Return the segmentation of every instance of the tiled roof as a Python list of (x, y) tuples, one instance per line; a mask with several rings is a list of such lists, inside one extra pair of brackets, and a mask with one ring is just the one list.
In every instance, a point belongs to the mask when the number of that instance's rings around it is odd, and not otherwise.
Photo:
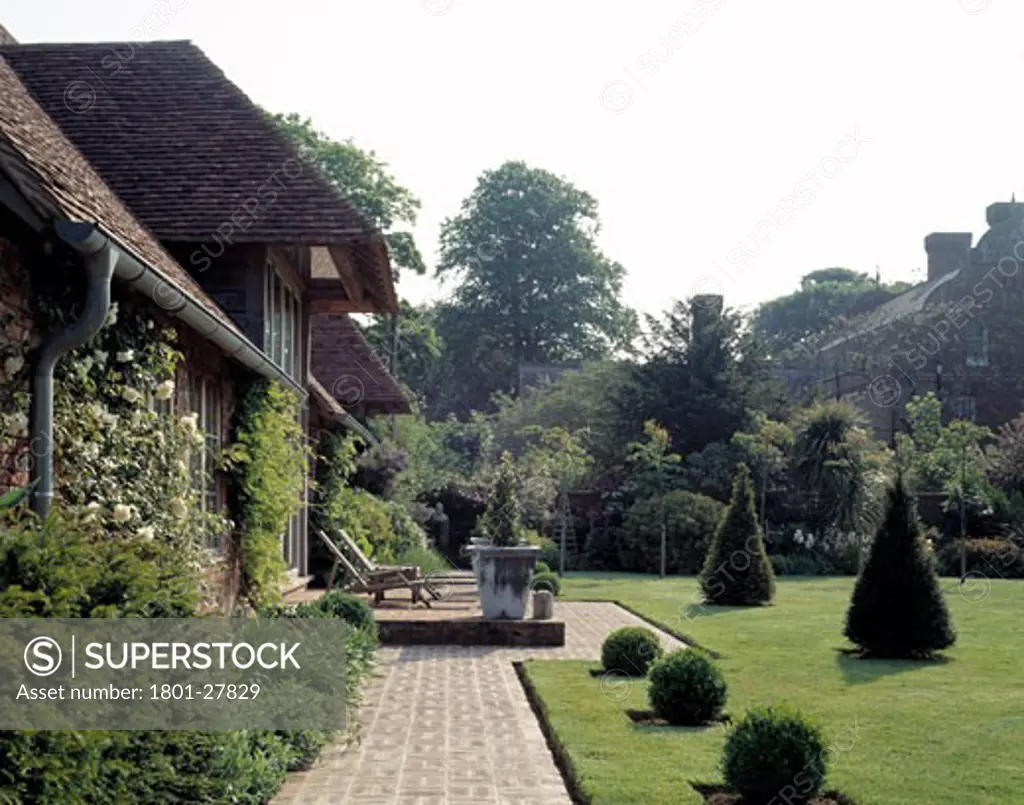
[(947, 283), (959, 276), (960, 270), (954, 270), (944, 275), (916, 286), (883, 304), (870, 313), (855, 322), (852, 328), (823, 347), (823, 350), (831, 349), (850, 340), (881, 329), (909, 316), (922, 312), (935, 292)]
[(0, 56), (0, 165), (44, 218), (59, 217), (98, 224), (143, 262), (162, 273), (169, 283), (198, 302), (230, 329), (241, 334), (227, 316), (158, 242), (130, 213), (48, 115), (34, 100), (5, 60)]
[(397, 383), (373, 351), (353, 320), (347, 315), (318, 314), (311, 317), (312, 346), (312, 375), (347, 409), (361, 404), (373, 413), (411, 413), (410, 403)]
[(384, 240), (315, 168), (301, 161), (294, 147), (274, 123), (190, 41), (161, 42), (0, 45), (0, 55), (6, 58), (30, 91), (133, 212), (161, 241), (200, 241), (211, 240), (218, 233), (234, 242), (351, 246), (361, 267), (382, 284), (389, 302), (395, 294)]

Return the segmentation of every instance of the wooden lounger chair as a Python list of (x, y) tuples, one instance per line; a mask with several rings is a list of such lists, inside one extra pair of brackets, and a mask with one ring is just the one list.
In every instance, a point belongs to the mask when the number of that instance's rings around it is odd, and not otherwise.
[(382, 603), (386, 590), (409, 589), (414, 604), (422, 602), (429, 608), (431, 603), (421, 595), (425, 588), (431, 597), (438, 598), (439, 594), (429, 585), (429, 580), (418, 578), (418, 568), (414, 568), (410, 571), (403, 568), (380, 568), (368, 573), (358, 567), (356, 563), (350, 561), (326, 533), (317, 528), (315, 533), (334, 557), (334, 563), (328, 581), (328, 589), (332, 588), (339, 567), (344, 568), (350, 578), (347, 588), (350, 592), (373, 594), (375, 604)]

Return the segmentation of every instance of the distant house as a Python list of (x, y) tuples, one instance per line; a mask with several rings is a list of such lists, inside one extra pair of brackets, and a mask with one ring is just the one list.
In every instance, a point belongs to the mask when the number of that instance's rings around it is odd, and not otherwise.
[(1006, 422), (1024, 409), (1024, 259), (1024, 204), (1013, 201), (990, 204), (985, 214), (989, 228), (973, 246), (971, 232), (937, 232), (924, 238), (928, 269), (926, 280), (860, 318), (804, 360), (786, 369), (791, 388), (816, 389), (823, 395), (855, 401), (868, 413), (878, 438), (889, 442), (903, 426), (905, 403), (916, 394), (935, 393), (942, 399), (945, 417), (963, 417), (994, 428)]
[[(324, 428), (347, 427), (373, 439), (357, 417), (379, 412), (408, 412), (408, 401), (347, 316), (351, 313), (398, 313), (393, 277), (383, 237), (315, 170), (304, 163), (276, 126), (191, 42), (18, 45), (0, 29), (0, 314), (14, 321), (7, 333), (37, 344), (42, 337), (29, 294), (28, 275), (44, 277), (54, 253), (76, 260), (86, 237), (109, 244), (120, 255), (113, 284), (122, 292), (132, 291), (157, 321), (175, 321), (184, 355), (172, 410), (195, 412), (210, 444), (224, 445), (241, 383), (260, 374), (295, 390), (307, 403), (302, 424), (312, 439)], [(298, 585), (308, 570), (307, 509), (305, 505), (282, 536), (282, 551)], [(16, 450), (0, 457), (0, 487), (26, 481)], [(225, 506), (225, 479), (211, 471), (203, 504), (216, 509)], [(352, 400), (345, 376), (360, 384), (361, 398)]]

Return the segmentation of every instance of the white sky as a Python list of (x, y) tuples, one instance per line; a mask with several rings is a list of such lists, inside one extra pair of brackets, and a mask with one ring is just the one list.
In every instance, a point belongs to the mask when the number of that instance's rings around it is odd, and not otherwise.
[[(794, 289), (802, 273), (837, 264), (873, 273), (878, 263), (885, 279), (910, 279), (924, 263), (923, 236), (935, 230), (984, 232), (984, 207), (1017, 191), (1024, 200), (1021, 87), (1024, 76), (1024, 4), (1017, 0), (718, 0), (584, 2), (579, 0), (303, 0), (263, 3), (240, 0), (1, 0), (0, 19), (21, 42), (133, 40), (155, 8), (178, 8), (163, 24), (150, 17), (150, 38), (191, 38), (253, 99), (271, 110), (307, 114), (329, 134), (374, 149), (424, 202), (416, 236), (432, 267), (441, 220), (455, 213), (482, 171), (517, 158), (565, 176), (598, 198), (603, 222), (601, 246), (627, 268), (626, 300), (643, 311), (654, 312), (695, 290), (724, 289), (728, 304), (744, 307)], [(752, 231), (856, 126), (867, 141), (850, 163), (825, 163), (814, 192), (741, 273), (730, 268), (726, 255), (742, 241), (753, 251)], [(406, 276), (399, 290), (417, 302), (439, 292), (434, 281)], [(703, 6), (718, 9), (698, 22), (693, 12)], [(653, 71), (652, 47), (665, 59)]]

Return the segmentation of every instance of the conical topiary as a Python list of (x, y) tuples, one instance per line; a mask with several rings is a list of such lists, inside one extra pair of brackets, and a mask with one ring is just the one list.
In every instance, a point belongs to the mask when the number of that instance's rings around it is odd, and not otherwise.
[(523, 540), (522, 512), (517, 492), (517, 477), (510, 453), (505, 452), (493, 484), (490, 496), (486, 508), (477, 523), (477, 531), (480, 536), (489, 540), (494, 546), (509, 547), (520, 545)]
[(867, 563), (855, 586), (847, 616), (845, 635), (867, 655), (897, 658), (925, 657), (955, 643), (955, 633), (935, 571), (927, 554), (914, 506), (903, 480), (900, 476), (889, 494), (885, 518), (875, 537)]
[(705, 601), (709, 604), (747, 606), (768, 603), (773, 599), (775, 589), (774, 574), (765, 549), (760, 527), (756, 517), (753, 488), (749, 468), (744, 464), (738, 464), (734, 477), (731, 503), (712, 541), (700, 578)]

